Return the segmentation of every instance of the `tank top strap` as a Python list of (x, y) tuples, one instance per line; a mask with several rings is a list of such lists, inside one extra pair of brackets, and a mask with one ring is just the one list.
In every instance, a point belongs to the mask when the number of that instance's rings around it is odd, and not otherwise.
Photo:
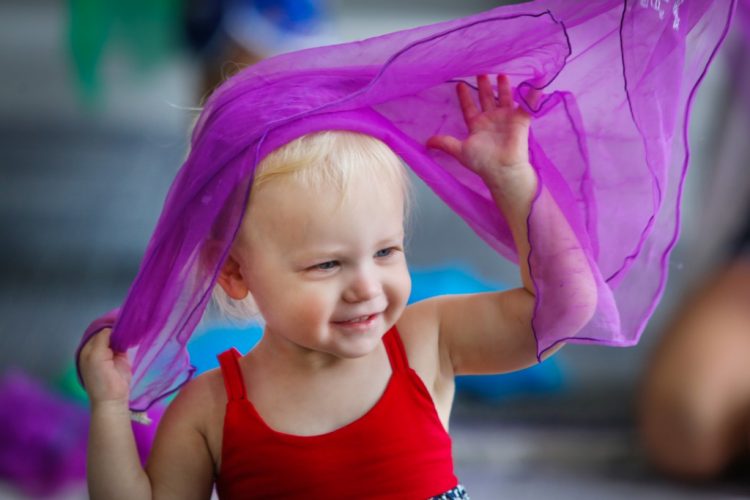
[(236, 348), (231, 348), (217, 356), (220, 365), (225, 387), (227, 392), (228, 401), (242, 400), (246, 399), (246, 391), (240, 368), (238, 361), (241, 355)]
[(399, 333), (395, 325), (384, 335), (383, 339), (393, 372), (406, 372), (409, 368), (408, 359)]

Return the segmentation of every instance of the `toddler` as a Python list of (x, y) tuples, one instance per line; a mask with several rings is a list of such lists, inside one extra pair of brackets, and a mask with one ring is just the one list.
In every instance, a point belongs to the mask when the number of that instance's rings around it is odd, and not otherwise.
[[(478, 104), (465, 82), (456, 87), (468, 134), (463, 140), (449, 136), (432, 136), (427, 145), (449, 154), (483, 180), (509, 224), (518, 250), (524, 287), (503, 292), (433, 298), (406, 307), (410, 284), (404, 249), (404, 221), (408, 191), (405, 173), (398, 157), (381, 141), (357, 132), (334, 130), (306, 134), (270, 152), (258, 165), (240, 228), (215, 280), (230, 300), (241, 301), (251, 296), (266, 326), (259, 345), (243, 356), (233, 349), (220, 355), (221, 368), (196, 377), (184, 386), (165, 413), (145, 470), (139, 462), (129, 424), (130, 368), (126, 354), (111, 349), (109, 328), (96, 335), (80, 352), (81, 374), (92, 403), (88, 474), (91, 498), (209, 498), (215, 482), (220, 498), (469, 498), (454, 474), (448, 428), (456, 375), (506, 372), (526, 367), (537, 361), (537, 347), (531, 325), (535, 299), (528, 271), (527, 216), (539, 187), (528, 154), (529, 113), (514, 103), (508, 77), (497, 76), (497, 96), (489, 76), (478, 76)], [(596, 292), (590, 273), (576, 272), (577, 281), (570, 282), (569, 305), (581, 327), (594, 312)], [(587, 270), (570, 251), (567, 223), (560, 213), (554, 230), (549, 231), (550, 244), (568, 245), (566, 256), (558, 265)]]
[[(675, 2), (670, 12), (652, 2), (533, 0), (454, 20), (358, 41), (274, 56), (239, 72), (211, 94), (193, 132), (190, 153), (173, 184), (139, 270), (121, 309), (97, 320), (87, 329), (78, 352), (80, 374), (92, 401), (88, 481), (93, 498), (207, 498), (215, 485), (221, 498), (466, 498), (453, 469), (448, 425), (456, 375), (506, 372), (528, 366), (568, 342), (626, 346), (636, 344), (664, 290), (670, 252), (677, 237), (680, 195), (688, 160), (686, 138), (691, 100), (731, 20), (734, 2)], [(400, 159), (503, 257), (519, 264), (522, 287), (504, 292), (441, 297), (406, 306), (409, 284), (403, 245), (407, 187)], [(215, 288), (233, 305), (251, 303), (266, 325), (261, 343), (244, 356), (232, 350), (220, 354), (220, 369), (194, 378), (185, 347)], [(138, 459), (129, 420), (182, 387), (164, 415), (145, 470)]]

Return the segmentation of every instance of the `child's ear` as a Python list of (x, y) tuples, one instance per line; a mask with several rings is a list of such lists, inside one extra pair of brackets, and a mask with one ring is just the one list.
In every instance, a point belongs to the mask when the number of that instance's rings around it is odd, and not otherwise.
[(249, 290), (243, 279), (239, 263), (230, 254), (226, 259), (220, 270), (217, 281), (228, 296), (236, 300), (241, 300), (247, 297)]

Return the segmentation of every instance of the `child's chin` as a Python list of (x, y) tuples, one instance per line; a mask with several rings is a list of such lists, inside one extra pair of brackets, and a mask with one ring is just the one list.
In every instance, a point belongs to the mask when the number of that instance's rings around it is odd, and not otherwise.
[(375, 351), (381, 342), (381, 336), (372, 336), (368, 335), (368, 338), (362, 338), (352, 342), (342, 343), (339, 347), (337, 355), (342, 358), (349, 359), (354, 359), (363, 357), (368, 355)]

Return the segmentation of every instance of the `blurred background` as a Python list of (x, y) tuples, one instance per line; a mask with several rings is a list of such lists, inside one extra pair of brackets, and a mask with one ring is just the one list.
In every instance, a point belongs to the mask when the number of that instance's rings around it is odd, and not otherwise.
[[(92, 319), (120, 304), (135, 274), (169, 186), (186, 153), (188, 133), (202, 98), (223, 73), (232, 73), (234, 65), (216, 63), (223, 57), (240, 62), (290, 49), (261, 26), (237, 37), (263, 34), (254, 51), (238, 51), (240, 44), (217, 47), (209, 32), (215, 12), (195, 6), (189, 32), (191, 49), (173, 44), (171, 36), (185, 37), (183, 19), (169, 18), (179, 1), (132, 1), (129, 13), (145, 34), (135, 46), (122, 45), (114, 36), (104, 45), (104, 34), (122, 29), (96, 1), (5, 0), (0, 5), (0, 341), (0, 394), (10, 395), (11, 379), (56, 409), (46, 394), (81, 401), (71, 363), (81, 334)], [(745, 479), (727, 478), (697, 485), (668, 480), (651, 468), (637, 439), (635, 412), (636, 392), (649, 359), (679, 301), (721, 264), (746, 215), (750, 181), (745, 158), (750, 158), (750, 106), (736, 106), (730, 75), (736, 63), (725, 50), (714, 63), (696, 99), (691, 129), (692, 162), (683, 199), (683, 235), (672, 255), (667, 291), (638, 347), (624, 349), (570, 346), (532, 372), (498, 379), (462, 382), (452, 426), (458, 475), (474, 498), (734, 498), (749, 490)], [(408, 250), (416, 288), (468, 291), (518, 286), (517, 269), (505, 263), (426, 188), (416, 181), (417, 200)], [(395, 1), (329, 0), (325, 12), (301, 8), (290, 22), (319, 19), (320, 31), (292, 40), (296, 44), (346, 41), (471, 14), (502, 4), (487, 0), (423, 0), (407, 3)], [(39, 495), (57, 498), (86, 498), (76, 460), (65, 459), (70, 448), (60, 447), (33, 457), (22, 457), (9, 445), (21, 442), (17, 408), (0, 407), (0, 422), (13, 422), (0, 432), (0, 498), (24, 498)], [(69, 470), (53, 470), (38, 460), (68, 464)], [(44, 451), (44, 444), (29, 431), (28, 442)], [(55, 420), (82, 418), (75, 411), (57, 415)], [(147, 10), (152, 18), (138, 21), (138, 14)], [(79, 440), (84, 426), (70, 431)], [(175, 30), (158, 34), (152, 27)], [(28, 486), (47, 481), (52, 487)], [(79, 47), (75, 61), (71, 47)]]

